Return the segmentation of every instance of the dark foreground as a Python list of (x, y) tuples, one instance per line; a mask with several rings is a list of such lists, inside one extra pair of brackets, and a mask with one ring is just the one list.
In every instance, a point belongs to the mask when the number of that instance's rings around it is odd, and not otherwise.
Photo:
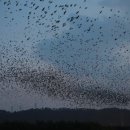
[(0, 123), (0, 130), (49, 130), (47, 129), (58, 130), (56, 129), (61, 130), (67, 130), (71, 129), (72, 130), (72, 129), (77, 130), (130, 130), (130, 127), (118, 127), (102, 126), (101, 125), (94, 123), (88, 123), (72, 122), (54, 122), (56, 123), (49, 121), (51, 122), (38, 122), (34, 123), (20, 122), (6, 122)]
[(0, 111), (0, 121), (1, 123), (6, 121), (13, 122), (17, 121), (18, 122), (23, 122), (34, 123), (38, 121), (47, 122), (49, 121), (58, 122), (62, 121), (67, 122), (76, 122), (74, 121), (85, 123), (93, 122), (99, 124), (100, 124), (103, 126), (124, 126), (129, 126), (130, 128), (130, 110), (120, 109), (115, 108), (107, 109), (96, 110), (92, 109), (51, 109), (45, 108), (47, 109), (35, 109), (25, 110), (17, 112), (13, 112), (13, 113), (5, 111)]
[[(130, 110), (121, 109), (113, 108), (103, 109), (99, 110), (91, 109), (52, 109), (44, 108), (46, 109), (33, 109), (20, 111), (18, 112), (14, 112), (0, 111), (0, 130), (46, 130), (50, 129), (55, 130), (67, 130), (71, 129), (78, 130), (130, 130)], [(89, 123), (92, 122), (94, 123)]]

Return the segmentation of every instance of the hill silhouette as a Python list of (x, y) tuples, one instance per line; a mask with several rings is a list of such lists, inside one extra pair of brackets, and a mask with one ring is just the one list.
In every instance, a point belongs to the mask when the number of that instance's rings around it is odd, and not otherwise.
[(65, 122), (75, 122), (75, 121), (83, 123), (87, 123), (92, 122), (100, 124), (106, 126), (130, 126), (130, 110), (113, 108), (103, 109), (99, 110), (91, 109), (64, 109), (66, 108), (58, 109), (52, 109), (46, 108), (44, 109), (33, 109), (16, 112), (10, 113), (12, 112), (2, 111), (1, 109), (0, 114), (0, 121), (1, 123), (7, 121), (12, 122), (16, 121), (17, 122), (25, 122), (34, 123), (38, 121), (49, 122), (47, 121), (58, 122), (62, 121)]

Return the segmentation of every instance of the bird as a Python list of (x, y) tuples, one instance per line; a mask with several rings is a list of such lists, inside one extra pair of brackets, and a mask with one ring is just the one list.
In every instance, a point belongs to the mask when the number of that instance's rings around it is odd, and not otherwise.
[[(66, 2), (65, 4), (58, 3), (51, 1), (39, 0), (40, 4), (35, 1), (27, 1), (21, 2), (16, 0), (13, 9), (12, 6), (12, 1), (1, 1), (3, 4), (10, 14), (4, 17), (10, 26), (20, 24), (18, 20), (14, 15), (18, 15), (21, 19), (21, 14), (24, 13), (25, 23), (25, 27), (23, 28), (24, 34), (23, 32), (24, 37), (22, 40), (8, 41), (9, 47), (3, 42), (0, 48), (0, 57), (3, 57), (0, 61), (0, 82), (5, 83), (7, 79), (10, 85), (11, 82), (10, 77), (12, 77), (19, 86), (29, 92), (34, 90), (36, 94), (42, 95), (47, 94), (51, 98), (59, 99), (72, 102), (73, 103), (80, 106), (93, 103), (108, 105), (124, 105), (129, 104), (130, 98), (121, 91), (114, 91), (110, 88), (116, 88), (122, 85), (123, 87), (126, 81), (125, 76), (128, 77), (128, 72), (123, 71), (129, 62), (129, 49), (127, 45), (130, 41), (123, 40), (130, 35), (130, 29), (126, 26), (130, 21), (126, 15), (122, 20), (122, 11), (120, 10), (116, 11), (113, 7), (108, 10), (105, 6), (99, 8), (97, 17), (90, 17), (86, 15), (82, 16), (82, 12), (86, 12), (90, 9), (89, 5), (86, 6), (87, 0), (82, 0), (82, 4), (80, 5), (75, 2), (70, 4)], [(42, 61), (48, 61), (52, 63), (45, 71), (45, 69)], [(116, 64), (119, 64), (119, 59), (126, 61), (126, 66), (121, 64), (120, 67), (116, 67)], [(109, 12), (109, 16), (103, 16), (105, 8)], [(29, 47), (31, 43), (31, 52), (33, 53), (29, 54), (29, 50), (25, 46)], [(104, 18), (105, 23), (100, 21), (101, 17)], [(72, 14), (70, 14), (70, 10), (74, 10)], [(14, 51), (12, 54), (10, 50)]]

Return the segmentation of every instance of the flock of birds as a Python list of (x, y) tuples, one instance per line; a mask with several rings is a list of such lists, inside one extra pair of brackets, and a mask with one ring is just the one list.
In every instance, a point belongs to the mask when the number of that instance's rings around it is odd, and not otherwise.
[[(26, 9), (28, 10), (24, 16), (27, 22), (24, 31), (24, 39), (20, 41), (15, 41), (10, 40), (7, 45), (1, 40), (0, 51), (0, 83), (4, 84), (1, 89), (6, 89), (5, 86), (10, 86), (11, 82), (13, 81), (21, 87), (28, 91), (35, 90), (36, 93), (42, 94), (46, 94), (50, 97), (55, 99), (56, 98), (69, 101), (79, 105), (80, 106), (86, 106), (86, 104), (94, 104), (118, 105), (128, 105), (130, 100), (129, 93), (124, 93), (124, 85), (127, 85), (128, 91), (130, 84), (126, 84), (129, 80), (129, 71), (130, 56), (129, 58), (130, 51), (128, 45), (130, 41), (129, 37), (130, 35), (130, 27), (129, 29), (130, 20), (127, 14), (123, 16), (121, 11), (112, 8), (109, 10), (110, 16), (104, 18), (106, 25), (99, 19), (104, 17), (103, 15), (106, 10), (104, 6), (98, 10), (96, 18), (85, 16), (81, 16), (82, 11), (86, 12), (90, 8), (87, 5), (87, 0), (83, 0), (82, 7), (75, 3), (69, 4), (57, 4), (52, 0), (39, 0), (37, 3), (35, 0), (27, 1), (24, 3), (17, 0), (13, 1), (13, 6), (11, 0), (6, 0), (4, 1), (0, 0), (0, 4), (3, 4), (10, 15), (4, 17), (8, 22), (8, 26), (12, 23), (18, 23), (13, 14), (14, 13), (20, 13)], [(30, 42), (32, 45), (32, 52), (31, 57), (28, 53), (28, 50), (23, 46), (26, 42)], [(42, 64), (41, 60), (53, 63), (52, 66), (45, 69)], [(124, 59), (125, 63), (120, 65), (118, 58)], [(52, 35), (50, 39), (46, 39), (47, 35)], [(70, 15), (70, 10), (76, 11)], [(12, 9), (15, 5), (16, 10)], [(30, 62), (32, 57), (35, 59)], [(86, 77), (81, 78), (83, 74)], [(111, 87), (116, 89), (112, 91)], [(16, 43), (20, 42), (20, 46)], [(119, 48), (118, 52), (115, 48)], [(13, 49), (13, 53), (9, 52)], [(119, 63), (119, 67), (115, 66)], [(123, 87), (119, 85), (123, 83)]]

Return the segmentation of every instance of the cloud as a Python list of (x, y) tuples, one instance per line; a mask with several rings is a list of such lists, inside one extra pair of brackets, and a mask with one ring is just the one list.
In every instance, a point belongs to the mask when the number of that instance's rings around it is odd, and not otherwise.
[(129, 9), (130, 5), (130, 0), (102, 0), (100, 3), (100, 4), (105, 6), (112, 7), (119, 8), (126, 11), (130, 11), (130, 7)]
[[(128, 22), (123, 19), (123, 17), (117, 17), (119, 16), (110, 15), (111, 19), (105, 17), (102, 21), (98, 20), (95, 21), (95, 19), (90, 17), (81, 16), (80, 15), (78, 20), (74, 20), (75, 24), (73, 24), (69, 21), (67, 22), (72, 30), (68, 30), (63, 32), (62, 34), (58, 34), (57, 37), (55, 37), (51, 39), (46, 39), (38, 44), (38, 55), (41, 59), (46, 61), (46, 60), (54, 64), (59, 68), (72, 73), (78, 74), (87, 73), (91, 73), (99, 75), (99, 73), (104, 72), (108, 73), (107, 69), (110, 69), (109, 65), (113, 65), (115, 66), (121, 62), (119, 59), (120, 59), (120, 55), (113, 53), (114, 50), (120, 46), (124, 44), (126, 45), (130, 43), (128, 41), (130, 40), (129, 34), (130, 28)], [(111, 68), (111, 74), (113, 70)], [(101, 71), (96, 71), (96, 70), (100, 70)], [(124, 36), (124, 32), (126, 33)], [(87, 31), (90, 30), (89, 32)], [(126, 41), (125, 43), (123, 42)], [(130, 52), (125, 52), (128, 53)], [(97, 58), (98, 55), (98, 60)], [(95, 67), (98, 66), (97, 68)]]
[[(126, 80), (128, 80), (129, 74), (129, 68), (125, 66), (129, 63), (127, 61), (129, 52), (127, 47), (129, 43), (130, 39), (129, 35), (130, 29), (127, 19), (126, 21), (122, 16), (118, 15), (110, 15), (111, 18), (105, 17), (101, 20), (97, 18), (96, 22), (94, 18), (83, 16), (79, 16), (79, 20), (75, 20), (75, 25), (68, 21), (67, 23), (71, 29), (63, 32), (62, 34), (59, 34), (55, 37), (51, 39), (46, 39), (38, 44), (38, 51), (37, 49), (38, 55), (42, 60), (48, 61), (59, 69), (69, 74), (77, 76), (79, 79), (82, 78), (82, 75), (85, 75), (93, 79), (92, 82), (97, 82), (97, 84), (92, 85), (92, 90), (96, 86), (100, 86), (104, 89), (114, 92), (118, 92), (125, 93), (129, 91), (130, 89)], [(87, 82), (84, 86), (87, 88)], [(69, 17), (75, 16), (74, 14)], [(84, 30), (88, 30), (85, 33)], [(92, 23), (94, 25), (91, 27)]]

